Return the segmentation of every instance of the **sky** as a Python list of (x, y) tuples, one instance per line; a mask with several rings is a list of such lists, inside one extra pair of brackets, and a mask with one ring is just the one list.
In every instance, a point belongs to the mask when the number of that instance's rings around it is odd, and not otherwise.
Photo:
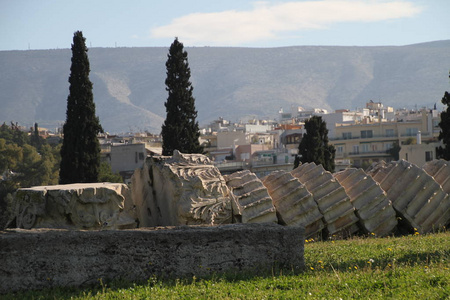
[(264, 48), (307, 45), (340, 46), (367, 46), (406, 45), (425, 42), (450, 39), (450, 0), (444, 0), (279, 0), (256, 1), (252, 0), (65, 0), (0, 0), (0, 50), (56, 49), (70, 48), (75, 31), (81, 30), (86, 40), (87, 47), (169, 47), (176, 36), (187, 47), (213, 46), (252, 47)]

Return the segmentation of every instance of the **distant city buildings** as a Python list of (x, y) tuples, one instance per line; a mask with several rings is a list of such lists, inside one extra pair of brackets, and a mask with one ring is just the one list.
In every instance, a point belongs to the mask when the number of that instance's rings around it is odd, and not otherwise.
[[(364, 108), (353, 111), (342, 109), (331, 112), (318, 108), (306, 110), (301, 107), (291, 107), (290, 111), (279, 110), (277, 121), (252, 119), (246, 122), (233, 123), (221, 117), (201, 129), (200, 143), (204, 146), (205, 152), (222, 173), (230, 173), (240, 170), (248, 169), (260, 176), (264, 176), (275, 170), (291, 170), (298, 151), (298, 146), (305, 133), (304, 122), (314, 115), (321, 116), (327, 125), (329, 141), (335, 148), (336, 171), (352, 166), (365, 168), (376, 162), (383, 160), (388, 162), (395, 159), (396, 150), (399, 159), (404, 159), (419, 166), (436, 158), (436, 147), (442, 144), (438, 141), (440, 114), (436, 109), (395, 110), (391, 107), (386, 107), (380, 102), (369, 101)], [(99, 136), (103, 160), (110, 164), (113, 172), (120, 172), (125, 182), (129, 182), (134, 170), (141, 167), (148, 155), (157, 156), (162, 154), (161, 136), (145, 132), (120, 135), (110, 135), (106, 133)], [(60, 132), (39, 128), (39, 134), (51, 143), (58, 143), (61, 138)], [(27, 131), (27, 127), (21, 130)]]
[[(380, 102), (369, 101), (364, 108), (353, 111), (342, 109), (329, 113), (325, 110), (318, 108), (305, 110), (301, 107), (292, 108), (288, 113), (280, 108), (278, 122), (251, 120), (251, 124), (234, 124), (221, 118), (213, 122), (204, 129), (205, 145), (219, 169), (223, 168), (230, 173), (233, 165), (235, 169), (246, 168), (256, 172), (261, 165), (282, 169), (292, 168), (292, 164), (298, 152), (298, 146), (304, 134), (304, 122), (314, 115), (321, 116), (327, 125), (330, 144), (334, 145), (336, 150), (336, 171), (352, 166), (365, 168), (376, 162), (383, 160), (388, 162), (394, 160), (395, 150), (400, 159), (405, 159), (420, 166), (428, 161), (436, 158), (435, 148), (442, 144), (438, 142), (440, 114), (436, 109), (402, 110), (395, 110), (391, 107), (386, 107)], [(259, 175), (266, 175), (263, 170)], [(251, 127), (255, 124), (265, 124)]]

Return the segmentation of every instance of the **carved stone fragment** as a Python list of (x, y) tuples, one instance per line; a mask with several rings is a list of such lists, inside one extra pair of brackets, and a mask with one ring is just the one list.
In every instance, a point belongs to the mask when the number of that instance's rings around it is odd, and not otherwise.
[(263, 179), (263, 183), (267, 188), (273, 200), (277, 213), (278, 218), (280, 223), (286, 225), (301, 225), (305, 227), (305, 236), (308, 238), (318, 234), (324, 227), (322, 219), (322, 215), (319, 211), (317, 204), (312, 195), (300, 181), (288, 172), (282, 171), (274, 171)]
[(277, 223), (278, 221), (273, 203), (267, 189), (256, 175), (248, 170), (236, 172), (230, 175), (225, 175), (224, 177), (229, 188), (232, 192), (236, 200), (236, 207), (233, 211), (238, 222), (245, 223)]
[(450, 216), (450, 205), (449, 196), (433, 178), (422, 169), (404, 160), (396, 161), (388, 164), (382, 163), (374, 166), (369, 170), (369, 174), (375, 179), (386, 192), (389, 199), (393, 200), (393, 206), (400, 216), (408, 221), (411, 227), (416, 228), (419, 233), (426, 233), (444, 226), (449, 222)]
[(363, 228), (366, 233), (372, 233), (378, 236), (386, 236), (393, 232), (397, 222), (396, 213), (392, 206), (392, 202), (388, 199), (386, 194), (371, 176), (367, 175), (362, 169), (349, 168), (345, 170), (334, 174), (334, 176), (344, 188), (353, 206)]
[(7, 225), (7, 226), (15, 222), (16, 227), (25, 229), (38, 228), (54, 228), (83, 229), (88, 230), (104, 228), (109, 229), (132, 228), (136, 227), (132, 201), (127, 186), (123, 184), (113, 183), (89, 183), (84, 184), (73, 184), (49, 186), (40, 186), (36, 187), (19, 189), (15, 194), (13, 202), (13, 213)]
[(233, 197), (219, 171), (206, 156), (199, 154), (183, 154), (175, 150), (172, 157), (148, 158), (144, 168), (135, 172), (132, 179), (133, 196), (140, 200), (137, 213), (140, 219), (141, 226), (165, 226), (188, 225), (205, 224), (212, 225), (232, 223), (232, 205)]
[(333, 176), (330, 172), (326, 171), (322, 166), (314, 163), (305, 163), (290, 172), (292, 175), (300, 180), (301, 183), (305, 185), (308, 190), (313, 196), (322, 215), (329, 235), (350, 235), (357, 232), (359, 228), (357, 225), (358, 219), (354, 212), (354, 208), (345, 190)]

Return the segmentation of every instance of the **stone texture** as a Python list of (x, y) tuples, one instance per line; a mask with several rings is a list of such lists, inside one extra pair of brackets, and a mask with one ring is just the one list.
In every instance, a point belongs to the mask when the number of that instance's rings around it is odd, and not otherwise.
[(450, 194), (450, 164), (448, 161), (440, 159), (441, 160), (436, 160), (430, 161), (424, 164), (423, 168), (425, 172), (434, 178), (435, 181), (440, 184), (443, 190), (448, 194)]
[(301, 183), (305, 185), (308, 190), (313, 196), (323, 217), (326, 228), (329, 235), (347, 236), (357, 232), (359, 228), (357, 225), (358, 219), (354, 212), (354, 208), (345, 190), (333, 176), (330, 172), (326, 171), (322, 166), (314, 163), (305, 163), (290, 172), (292, 175), (300, 180)]
[(235, 202), (237, 207), (233, 210), (236, 222), (241, 223), (262, 223), (266, 222), (271, 223), (277, 223), (278, 221), (274, 205), (267, 189), (256, 175), (248, 170), (244, 170), (229, 175), (225, 175), (224, 178), (228, 187), (232, 192), (236, 200)]
[(389, 199), (393, 201), (393, 206), (397, 213), (409, 223), (410, 227), (416, 228), (419, 233), (426, 233), (444, 226), (450, 221), (450, 203), (449, 196), (434, 179), (423, 170), (415, 165), (403, 160), (395, 162), (387, 164), (383, 163), (373, 165), (368, 172), (380, 185), (386, 192)]
[(232, 223), (232, 209), (234, 198), (227, 186), (225, 180), (218, 170), (205, 155), (197, 154), (183, 154), (175, 150), (172, 157), (151, 158), (147, 159), (143, 169), (135, 172), (132, 178), (132, 194), (137, 203), (136, 207), (140, 222), (140, 226), (166, 226), (207, 224), (212, 225)]
[(128, 187), (124, 184), (114, 183), (90, 183), (88, 184), (73, 184), (49, 186), (41, 186), (19, 189), (15, 194), (11, 206), (12, 213), (8, 222), (7, 226), (15, 223), (15, 227), (28, 229), (35, 228), (54, 228), (85, 229), (89, 230), (96, 229), (109, 229), (132, 228), (136, 227), (132, 201)]
[(274, 171), (263, 179), (263, 183), (267, 188), (275, 206), (280, 224), (286, 225), (300, 225), (305, 227), (305, 235), (307, 239), (320, 233), (324, 226), (322, 219), (322, 215), (319, 211), (317, 204), (312, 195), (300, 181), (288, 172), (282, 171)]
[(300, 270), (304, 267), (304, 231), (302, 227), (288, 227), (275, 224), (233, 224), (210, 227), (186, 226), (171, 228), (95, 231), (40, 230), (14, 230), (0, 231), (0, 293), (22, 290), (37, 289), (61, 286), (76, 286), (98, 283), (98, 280), (123, 279), (131, 281), (145, 281), (153, 275), (165, 277), (184, 277), (201, 276), (226, 272), (269, 272), (279, 267), (287, 271)]
[(385, 236), (391, 234), (394, 230), (397, 224), (396, 213), (392, 206), (391, 202), (387, 197), (386, 193), (382, 190), (378, 183), (375, 182), (372, 177), (366, 174), (362, 169), (349, 168), (333, 175), (344, 188), (351, 202), (360, 221), (359, 223), (366, 233), (372, 233), (378, 236)]

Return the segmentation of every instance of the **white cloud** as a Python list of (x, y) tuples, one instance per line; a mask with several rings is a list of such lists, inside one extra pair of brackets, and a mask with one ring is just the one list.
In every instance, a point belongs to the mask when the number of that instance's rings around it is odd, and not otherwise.
[(237, 11), (233, 10), (213, 13), (194, 13), (173, 20), (170, 24), (151, 29), (152, 38), (172, 38), (176, 36), (180, 37), (186, 45), (235, 45), (267, 39), (273, 39), (285, 33), (289, 33), (312, 29), (323, 29), (335, 23), (346, 22), (374, 22), (408, 17), (412, 17), (420, 12), (421, 8), (409, 2), (401, 1), (353, 0), (321, 0), (323, 1), (289, 2), (272, 5), (265, 2), (255, 2), (253, 10), (247, 11)]

